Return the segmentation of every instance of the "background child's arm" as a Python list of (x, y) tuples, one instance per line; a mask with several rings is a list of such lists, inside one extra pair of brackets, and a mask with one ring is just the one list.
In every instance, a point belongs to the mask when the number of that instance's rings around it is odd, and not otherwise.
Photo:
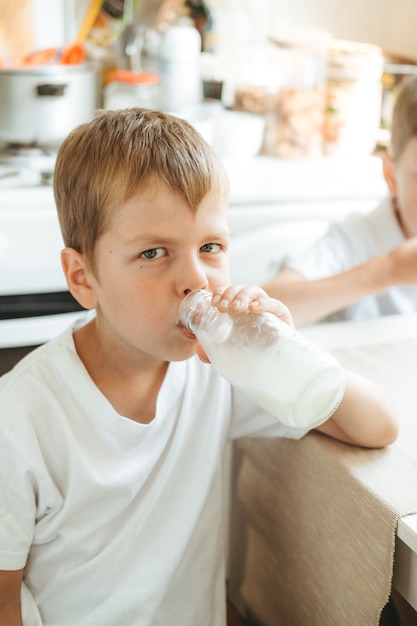
[(383, 292), (393, 286), (417, 286), (417, 237), (406, 241), (398, 247), (365, 263), (346, 271), (327, 278), (315, 280), (306, 280), (296, 271), (289, 269), (282, 270), (262, 286), (271, 297), (281, 300), (290, 310), (296, 326), (312, 323), (348, 306), (367, 296)]
[(22, 626), (21, 612), (20, 608), (21, 588), (22, 584), (23, 570), (11, 571), (4, 571), (0, 571), (0, 626)]
[(348, 379), (346, 391), (341, 403), (331, 418), (316, 429), (331, 437), (350, 444), (366, 447), (375, 448), (385, 447), (394, 441), (398, 435), (398, 425), (391, 401), (377, 385), (359, 375), (352, 372), (347, 372)]

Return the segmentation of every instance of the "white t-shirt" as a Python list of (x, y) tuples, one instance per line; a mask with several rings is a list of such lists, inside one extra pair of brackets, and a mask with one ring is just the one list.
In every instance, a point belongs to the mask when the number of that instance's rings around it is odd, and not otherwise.
[(300, 438), (306, 432), (288, 429), (237, 392), (208, 365), (196, 358), (170, 364), (157, 400), (156, 417), (145, 425), (120, 416), (96, 387), (76, 353), (71, 328), (56, 339), (32, 352), (0, 379), (0, 569), (11, 570), (25, 568), (22, 601), (23, 625), (30, 626), (223, 626), (225, 622), (225, 582), (223, 508), (223, 461), (227, 440), (247, 435)]
[[(391, 201), (388, 197), (371, 212), (364, 214), (354, 214), (342, 221), (331, 224), (327, 233), (302, 254), (285, 256), (279, 269), (293, 269), (308, 280), (314, 280), (328, 277), (346, 271), (398, 246), (405, 240), (394, 213)], [(365, 298), (334, 314), (322, 319), (321, 321), (360, 320), (375, 318), (385, 315), (415, 313), (417, 309), (417, 287), (393, 287), (383, 293)]]

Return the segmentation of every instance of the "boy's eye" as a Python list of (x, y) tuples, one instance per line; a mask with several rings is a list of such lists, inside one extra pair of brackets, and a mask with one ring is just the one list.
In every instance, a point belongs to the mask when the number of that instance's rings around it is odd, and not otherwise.
[(216, 243), (208, 243), (204, 245), (199, 249), (203, 252), (214, 252), (212, 253), (219, 252), (221, 249), (221, 245)]
[(164, 255), (165, 253), (165, 248), (155, 248), (144, 251), (140, 255), (140, 257), (142, 257), (146, 259), (155, 259), (160, 257)]

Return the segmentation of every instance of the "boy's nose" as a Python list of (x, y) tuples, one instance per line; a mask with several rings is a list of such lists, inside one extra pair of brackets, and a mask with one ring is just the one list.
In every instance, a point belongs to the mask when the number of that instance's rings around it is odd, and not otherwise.
[(208, 280), (206, 274), (201, 265), (198, 261), (195, 261), (187, 265), (187, 269), (184, 272), (180, 281), (181, 286), (179, 291), (186, 295), (192, 291), (200, 289), (207, 289), (208, 285)]
[(183, 291), (184, 295), (188, 295), (190, 292), (202, 289), (207, 289), (208, 287), (208, 282), (206, 279), (205, 281), (191, 288), (185, 288)]

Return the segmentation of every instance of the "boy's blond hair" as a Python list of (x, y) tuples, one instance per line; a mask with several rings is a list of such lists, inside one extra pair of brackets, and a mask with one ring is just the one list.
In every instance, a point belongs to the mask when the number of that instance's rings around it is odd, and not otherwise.
[(207, 193), (227, 194), (229, 190), (227, 176), (222, 164), (211, 148), (196, 130), (186, 121), (161, 112), (137, 108), (109, 111), (99, 111), (93, 120), (74, 129), (60, 146), (54, 171), (54, 192), (58, 215), (65, 246), (71, 247), (84, 254), (90, 265), (94, 270), (94, 251), (97, 240), (108, 228), (117, 209), (131, 197), (151, 183), (161, 181), (178, 193), (188, 202), (191, 210), (196, 210)]
[(398, 160), (401, 156), (410, 139), (417, 136), (417, 76), (406, 80), (401, 86), (397, 95), (393, 111), (391, 127), (391, 153), (394, 160)]

